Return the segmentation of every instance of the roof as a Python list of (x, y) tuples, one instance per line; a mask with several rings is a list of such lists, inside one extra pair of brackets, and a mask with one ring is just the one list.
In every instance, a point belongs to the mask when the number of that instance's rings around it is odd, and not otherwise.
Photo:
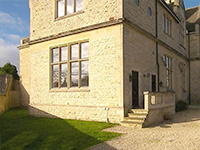
[(187, 30), (190, 32), (195, 31), (195, 24), (200, 24), (200, 5), (198, 6), (186, 9), (186, 14), (187, 26)]
[(159, 1), (168, 11), (174, 18), (177, 22), (180, 22), (180, 20), (178, 16), (176, 15), (172, 9), (172, 7), (168, 5), (165, 1), (166, 0), (159, 0)]

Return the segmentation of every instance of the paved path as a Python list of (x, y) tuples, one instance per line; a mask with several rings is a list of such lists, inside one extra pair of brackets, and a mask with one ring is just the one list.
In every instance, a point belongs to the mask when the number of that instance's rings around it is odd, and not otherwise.
[(189, 110), (177, 113), (173, 118), (171, 121), (166, 121), (162, 124), (158, 126), (154, 127), (147, 128), (141, 129), (134, 129), (136, 128), (118, 126), (108, 129), (106, 129), (106, 131), (117, 132), (123, 133), (123, 135), (115, 139), (106, 142), (95, 146), (90, 149), (97, 150), (152, 150), (200, 150), (200, 110), (193, 110), (189, 109)]

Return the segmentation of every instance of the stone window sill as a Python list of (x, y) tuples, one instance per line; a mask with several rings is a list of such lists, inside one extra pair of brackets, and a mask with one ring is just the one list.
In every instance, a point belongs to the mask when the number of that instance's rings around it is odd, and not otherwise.
[(90, 92), (89, 88), (87, 87), (83, 87), (81, 88), (53, 88), (48, 91), (50, 92)]
[(56, 20), (53, 21), (57, 21), (67, 18), (78, 15), (84, 13), (84, 11), (82, 10), (80, 11), (78, 11), (74, 13), (60, 17), (54, 19)]

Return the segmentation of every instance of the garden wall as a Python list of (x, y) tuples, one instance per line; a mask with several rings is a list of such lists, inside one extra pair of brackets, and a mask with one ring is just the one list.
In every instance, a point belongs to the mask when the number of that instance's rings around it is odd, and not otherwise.
[(14, 108), (19, 107), (21, 106), (20, 95), (19, 86), (19, 82), (12, 79), (14, 78), (10, 75), (0, 75), (0, 114), (1, 114), (5, 111), (6, 111), (10, 108)]

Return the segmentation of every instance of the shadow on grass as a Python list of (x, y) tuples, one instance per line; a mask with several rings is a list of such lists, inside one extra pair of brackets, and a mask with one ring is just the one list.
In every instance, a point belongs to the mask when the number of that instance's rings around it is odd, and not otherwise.
[[(28, 115), (28, 111), (23, 109), (15, 109), (7, 112), (0, 116), (0, 124), (1, 146), (1, 150), (66, 150), (85, 149), (92, 146), (113, 138), (118, 136), (121, 134), (115, 133), (103, 132), (102, 129), (107, 128), (114, 125), (104, 123), (96, 122), (91, 122), (71, 120), (64, 120), (51, 115), (55, 119), (45, 118), (39, 118)], [(116, 149), (108, 145), (105, 146), (109, 149)], [(40, 113), (45, 113), (44, 111)]]

